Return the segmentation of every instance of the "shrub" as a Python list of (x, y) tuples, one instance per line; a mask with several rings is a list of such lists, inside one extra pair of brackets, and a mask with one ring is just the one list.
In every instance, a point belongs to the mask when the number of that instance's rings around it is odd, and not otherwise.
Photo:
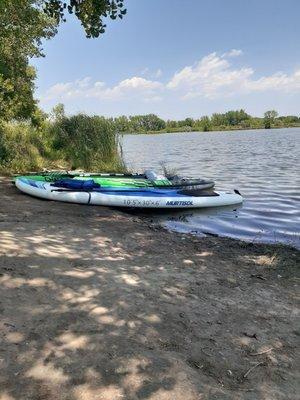
[(0, 172), (22, 172), (22, 171), (39, 169), (43, 167), (44, 161), (41, 153), (44, 149), (43, 141), (41, 140), (40, 133), (37, 129), (26, 123), (8, 123), (2, 122), (0, 125)]
[(52, 145), (54, 150), (58, 153), (59, 157), (64, 159), (69, 163), (72, 168), (81, 168), (92, 171), (94, 170), (111, 171), (120, 171), (124, 170), (124, 165), (118, 152), (119, 142), (113, 121), (99, 116), (88, 116), (84, 114), (79, 114), (69, 117), (64, 117), (54, 122), (50, 130), (53, 141)]
[(51, 122), (44, 119), (38, 127), (26, 122), (0, 122), (0, 172), (5, 173), (15, 172), (16, 173), (41, 170), (43, 168), (62, 168), (66, 169), (77, 168), (93, 171), (105, 171), (120, 172), (126, 170), (119, 154), (119, 145), (118, 136), (114, 128), (113, 120), (97, 116), (89, 116), (80, 114), (75, 116), (58, 118)]

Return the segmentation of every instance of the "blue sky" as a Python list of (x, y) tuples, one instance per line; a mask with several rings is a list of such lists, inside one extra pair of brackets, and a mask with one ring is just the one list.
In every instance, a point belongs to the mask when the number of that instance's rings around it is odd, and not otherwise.
[(128, 13), (122, 21), (109, 21), (106, 33), (97, 39), (87, 39), (78, 21), (69, 15), (66, 23), (61, 26), (56, 37), (44, 43), (45, 58), (32, 60), (38, 71), (36, 95), (43, 109), (48, 111), (59, 102), (64, 103), (68, 113), (82, 112), (110, 116), (155, 113), (165, 118), (181, 119), (190, 116), (196, 118), (207, 114), (242, 108), (251, 113), (260, 116), (268, 109), (276, 109), (282, 114), (300, 114), (300, 26), (299, 22), (300, 0), (124, 0)]

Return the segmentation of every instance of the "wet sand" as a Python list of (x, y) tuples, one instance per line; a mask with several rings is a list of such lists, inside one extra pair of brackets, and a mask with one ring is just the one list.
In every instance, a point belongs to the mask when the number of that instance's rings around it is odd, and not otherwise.
[(279, 245), (260, 245), (219, 238), (199, 238), (168, 232), (120, 211), (107, 208), (50, 202), (32, 198), (21, 193), (5, 178), (0, 178), (0, 400), (94, 400), (141, 399), (154, 400), (245, 399), (250, 400), (297, 399), (300, 391), (299, 360), (296, 349), (299, 344), (299, 332), (297, 328), (297, 285), (299, 281), (299, 250)]

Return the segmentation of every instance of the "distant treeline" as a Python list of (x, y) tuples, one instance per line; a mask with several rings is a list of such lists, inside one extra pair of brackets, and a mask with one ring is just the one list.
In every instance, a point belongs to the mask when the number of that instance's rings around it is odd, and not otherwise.
[(118, 132), (125, 133), (156, 133), (173, 132), (206, 131), (232, 130), (243, 129), (264, 129), (300, 126), (300, 117), (296, 116), (278, 116), (278, 113), (274, 110), (267, 111), (262, 118), (251, 116), (242, 109), (241, 110), (231, 111), (224, 113), (215, 113), (210, 116), (204, 116), (198, 119), (188, 118), (181, 120), (164, 120), (156, 115), (152, 114), (131, 116), (121, 116), (113, 119)]

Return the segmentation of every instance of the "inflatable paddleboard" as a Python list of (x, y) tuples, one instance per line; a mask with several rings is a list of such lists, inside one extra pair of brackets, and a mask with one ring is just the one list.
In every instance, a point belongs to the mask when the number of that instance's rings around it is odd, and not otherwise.
[[(163, 188), (165, 187), (178, 189), (180, 188), (209, 189), (214, 187), (214, 182), (210, 180), (206, 180), (198, 178), (190, 178), (174, 176), (170, 177), (160, 176), (151, 170), (147, 170), (144, 174), (140, 174), (94, 173), (59, 171), (52, 171), (36, 173), (32, 173), (24, 176), (33, 180), (52, 182), (63, 179), (86, 180), (92, 179), (103, 187), (117, 187), (140, 188), (152, 187), (159, 188)], [(16, 175), (15, 179), (21, 177)]]
[(106, 206), (149, 208), (196, 208), (222, 206), (233, 205), (242, 203), (243, 199), (238, 191), (232, 192), (207, 191), (194, 189), (190, 189), (186, 190), (182, 189), (156, 188), (143, 188), (137, 189), (123, 188), (96, 187), (89, 190), (87, 185), (85, 189), (72, 189), (55, 186), (55, 182), (52, 183), (34, 179), (30, 177), (17, 177), (15, 181), (16, 186), (24, 193), (37, 197), (45, 199), (65, 202)]

